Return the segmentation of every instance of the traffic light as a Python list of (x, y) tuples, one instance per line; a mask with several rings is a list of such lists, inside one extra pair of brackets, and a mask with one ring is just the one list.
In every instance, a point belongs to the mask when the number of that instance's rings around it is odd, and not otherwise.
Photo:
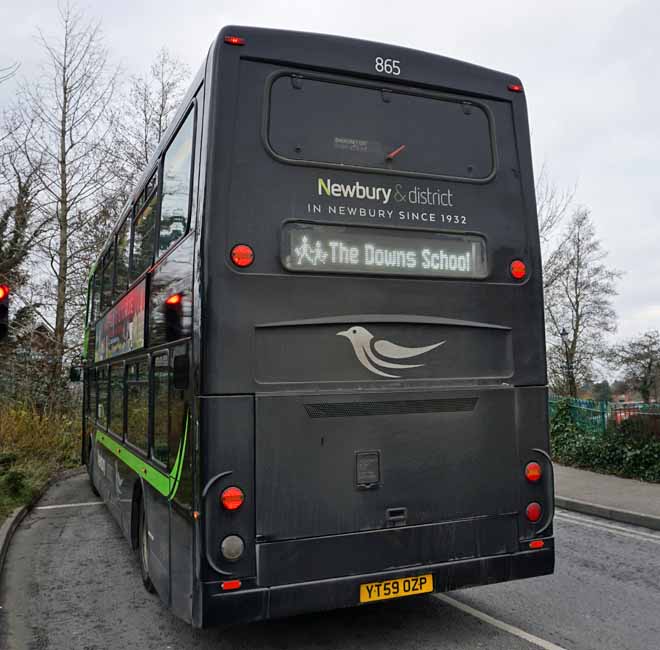
[(6, 337), (8, 331), (9, 317), (9, 308), (8, 299), (10, 291), (9, 286), (5, 284), (0, 284), (0, 340)]

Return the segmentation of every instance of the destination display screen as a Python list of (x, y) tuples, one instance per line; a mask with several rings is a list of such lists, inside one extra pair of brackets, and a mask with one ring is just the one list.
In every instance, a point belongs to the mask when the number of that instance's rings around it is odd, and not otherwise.
[(301, 272), (374, 274), (458, 278), (484, 278), (487, 274), (486, 249), (484, 239), (478, 236), (420, 232), (346, 226), (335, 226), (301, 223), (289, 223), (283, 228), (282, 263), (287, 270)]

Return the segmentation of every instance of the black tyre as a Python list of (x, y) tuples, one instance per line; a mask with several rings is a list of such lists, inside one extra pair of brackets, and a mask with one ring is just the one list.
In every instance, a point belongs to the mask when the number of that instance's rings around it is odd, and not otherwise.
[(155, 588), (151, 580), (149, 573), (149, 558), (148, 531), (146, 523), (146, 517), (143, 499), (140, 499), (139, 510), (138, 552), (140, 561), (142, 581), (145, 588), (149, 593), (155, 593)]

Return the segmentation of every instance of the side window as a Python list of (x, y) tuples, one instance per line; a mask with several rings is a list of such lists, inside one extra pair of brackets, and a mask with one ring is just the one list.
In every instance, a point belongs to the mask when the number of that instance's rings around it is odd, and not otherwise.
[(95, 271), (93, 281), (93, 292), (92, 309), (91, 322), (97, 319), (100, 312), (100, 301), (101, 281), (101, 277), (100, 263), (99, 268)]
[(133, 243), (132, 248), (130, 277), (131, 281), (136, 279), (152, 264), (154, 252), (154, 235), (158, 192), (154, 191), (145, 204), (140, 210), (133, 221), (132, 232)]
[(158, 255), (162, 255), (170, 246), (184, 235), (188, 226), (190, 204), (193, 143), (194, 110), (191, 110), (165, 153), (163, 167), (162, 200), (161, 204)]
[(96, 369), (96, 418), (98, 423), (103, 426), (107, 426), (108, 394), (108, 371), (107, 366)]
[(94, 405), (94, 368), (84, 368), (83, 373), (83, 377), (85, 409), (84, 409), (86, 416), (93, 416), (95, 412)]
[(110, 407), (109, 418), (109, 429), (119, 436), (123, 436), (124, 430), (124, 368), (123, 363), (116, 363), (111, 365), (110, 370), (110, 396), (109, 403)]
[(168, 436), (169, 422), (169, 363), (167, 353), (154, 357), (152, 362), (153, 380), (153, 457), (167, 466), (169, 459), (169, 440)]
[(116, 269), (114, 293), (115, 300), (124, 293), (128, 286), (129, 274), (130, 238), (130, 221), (127, 217), (122, 224), (117, 235), (116, 252)]
[(112, 304), (112, 292), (114, 268), (114, 246), (111, 247), (104, 256), (103, 261), (103, 282), (102, 287), (101, 312)]
[(127, 397), (126, 401), (127, 415), (127, 422), (126, 439), (135, 446), (146, 451), (147, 447), (148, 425), (149, 399), (148, 364), (146, 357), (140, 359), (127, 364), (126, 377)]

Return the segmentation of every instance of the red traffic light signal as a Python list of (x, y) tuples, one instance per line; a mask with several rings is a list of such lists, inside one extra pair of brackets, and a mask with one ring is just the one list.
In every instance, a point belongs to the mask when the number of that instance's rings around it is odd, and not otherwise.
[(0, 340), (6, 337), (8, 331), (9, 315), (8, 297), (10, 292), (9, 286), (5, 284), (0, 284)]

